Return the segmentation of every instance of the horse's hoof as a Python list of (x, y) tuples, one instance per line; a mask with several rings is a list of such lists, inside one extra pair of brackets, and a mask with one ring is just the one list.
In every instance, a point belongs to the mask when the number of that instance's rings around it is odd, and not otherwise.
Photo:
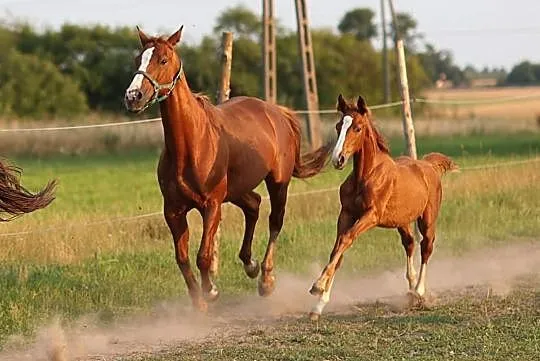
[(324, 289), (318, 286), (317, 284), (313, 284), (310, 290), (309, 289), (309, 293), (313, 295), (314, 296), (320, 296), (324, 293)]
[(214, 285), (210, 291), (205, 293), (204, 296), (207, 302), (212, 302), (216, 301), (219, 297), (219, 292), (218, 290)]
[(198, 299), (200, 300), (194, 300), (193, 303), (194, 308), (198, 311), (202, 313), (207, 313), (208, 311), (208, 306), (206, 302), (202, 299)]
[(268, 296), (273, 293), (273, 292), (275, 288), (275, 281), (273, 276), (272, 276), (266, 281), (264, 281), (260, 280), (258, 284), (258, 291), (260, 296), (264, 297)]
[(309, 316), (310, 320), (314, 322), (320, 321), (319, 320), (321, 315), (319, 313), (311, 312), (310, 311)]
[(251, 261), (248, 265), (244, 265), (244, 268), (246, 273), (249, 278), (254, 279), (257, 277), (260, 271), (260, 266), (259, 262), (255, 260), (251, 260)]

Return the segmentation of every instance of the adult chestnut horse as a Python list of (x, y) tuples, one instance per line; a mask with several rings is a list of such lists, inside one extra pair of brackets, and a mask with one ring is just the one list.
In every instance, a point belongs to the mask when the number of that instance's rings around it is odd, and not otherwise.
[(44, 189), (37, 193), (33, 194), (20, 184), (19, 177), (21, 173), (20, 168), (8, 165), (0, 160), (0, 214), (4, 213), (9, 217), (0, 216), (0, 221), (8, 221), (21, 215), (32, 212), (36, 210), (44, 208), (50, 204), (55, 199), (54, 190), (57, 181), (51, 181)]
[[(259, 289), (260, 295), (269, 295), (274, 289), (273, 260), (275, 241), (282, 227), (287, 197), (287, 191), (291, 177), (306, 178), (319, 173), (328, 158), (331, 147), (323, 147), (304, 156), (300, 155), (301, 132), (298, 120), (291, 110), (251, 97), (236, 97), (218, 106), (212, 105), (207, 98), (192, 93), (183, 72), (183, 62), (174, 48), (181, 38), (182, 28), (168, 38), (150, 37), (138, 29), (142, 50), (136, 61), (138, 69), (125, 95), (125, 103), (128, 111), (139, 112), (159, 101), (165, 140), (157, 171), (160, 188), (164, 199), (164, 215), (173, 237), (177, 262), (185, 280), (194, 306), (202, 310), (208, 308), (205, 299), (214, 300), (219, 294), (211, 279), (210, 271), (214, 246), (214, 237), (220, 221), (221, 203), (230, 202), (242, 209), (245, 217), (245, 232), (239, 256), (249, 277), (256, 278), (260, 268), (258, 262), (252, 259), (252, 239), (259, 213), (260, 197), (253, 189), (264, 180), (270, 197), (271, 211), (269, 218), (269, 241), (263, 261)], [(189, 257), (189, 232), (186, 215), (190, 209), (198, 209), (203, 219), (203, 234), (197, 257), (197, 265), (200, 271), (202, 292), (191, 269)]]
[[(431, 153), (418, 160), (403, 156), (393, 160), (389, 154), (389, 149), (384, 139), (373, 125), (370, 112), (363, 98), (359, 97), (356, 105), (348, 103), (339, 95), (337, 108), (343, 115), (336, 127), (338, 138), (332, 156), (332, 161), (336, 169), (343, 169), (348, 159), (352, 156), (354, 162), (352, 172), (340, 187), (341, 210), (337, 224), (337, 239), (328, 264), (310, 290), (311, 294), (320, 296), (319, 301), (311, 312), (311, 319), (318, 319), (324, 307), (328, 302), (336, 271), (342, 262), (344, 253), (352, 244), (355, 238), (362, 233), (374, 227), (397, 228), (406, 252), (407, 260), (406, 278), (409, 284), (409, 290), (420, 297), (424, 296), (428, 260), (432, 252), (435, 238), (435, 225), (442, 198), (441, 176), (446, 172), (459, 169), (449, 157), (439, 153)], [(411, 225), (415, 220), (423, 237), (421, 244), (421, 265), (418, 283), (413, 265), (414, 241)]]

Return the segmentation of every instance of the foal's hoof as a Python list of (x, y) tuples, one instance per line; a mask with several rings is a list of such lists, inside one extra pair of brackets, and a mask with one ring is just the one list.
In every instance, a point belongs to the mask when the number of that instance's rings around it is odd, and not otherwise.
[(246, 273), (249, 278), (254, 279), (257, 277), (260, 271), (260, 267), (259, 262), (255, 260), (251, 260), (251, 261), (248, 265), (244, 265), (244, 268)]
[(321, 315), (318, 313), (312, 311), (312, 312), (309, 313), (309, 319), (314, 322), (320, 321), (319, 320)]
[(268, 296), (273, 293), (273, 292), (275, 288), (275, 280), (273, 276), (269, 276), (267, 280), (264, 281), (261, 279), (258, 284), (258, 289), (259, 295), (264, 297)]
[(425, 298), (417, 293), (417, 292), (413, 290), (409, 290), (407, 293), (408, 302), (409, 308), (414, 308), (423, 306), (425, 302)]
[(313, 284), (310, 290), (309, 289), (309, 293), (313, 295), (314, 296), (320, 296), (324, 293), (324, 289), (316, 284)]
[(214, 285), (211, 290), (207, 292), (204, 293), (205, 300), (208, 302), (212, 302), (216, 301), (219, 297), (219, 292), (218, 290)]

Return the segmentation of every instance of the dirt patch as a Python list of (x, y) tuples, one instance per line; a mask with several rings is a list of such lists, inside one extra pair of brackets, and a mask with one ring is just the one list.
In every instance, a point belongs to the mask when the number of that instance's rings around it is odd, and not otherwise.
[[(272, 323), (284, 316), (304, 317), (317, 300), (308, 294), (308, 290), (321, 268), (316, 266), (311, 277), (303, 277), (286, 274), (278, 275), (277, 289), (271, 297), (262, 299), (255, 295), (245, 296), (218, 302), (207, 315), (201, 315), (193, 312), (187, 304), (159, 304), (147, 316), (139, 316), (106, 328), (97, 326), (92, 317), (88, 317), (69, 327), (62, 328), (58, 321), (40, 330), (34, 344), (21, 351), (14, 341), (8, 344), (6, 351), (0, 354), (0, 361), (27, 361), (105, 360), (111, 357), (139, 353), (152, 353), (161, 351), (181, 342), (189, 341), (197, 342), (219, 334), (245, 332), (244, 328), (254, 324)], [(428, 270), (428, 289), (436, 300), (438, 293), (453, 291), (458, 292), (472, 286), (487, 285), (492, 293), (504, 295), (511, 290), (516, 277), (540, 272), (540, 243), (521, 244), (481, 251), (454, 258), (440, 259), (435, 256)], [(338, 273), (331, 300), (325, 312), (350, 312), (351, 308), (360, 303), (380, 302), (402, 308), (406, 287), (404, 267), (367, 277), (355, 277)]]

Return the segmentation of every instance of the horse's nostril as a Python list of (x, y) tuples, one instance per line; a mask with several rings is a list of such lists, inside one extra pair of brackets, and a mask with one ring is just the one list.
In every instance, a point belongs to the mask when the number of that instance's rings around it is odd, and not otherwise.
[(141, 91), (139, 90), (137, 90), (136, 94), (136, 98), (138, 101), (142, 99), (143, 95)]
[(345, 161), (345, 157), (342, 155), (340, 155), (338, 160), (339, 164), (339, 165), (343, 165)]

